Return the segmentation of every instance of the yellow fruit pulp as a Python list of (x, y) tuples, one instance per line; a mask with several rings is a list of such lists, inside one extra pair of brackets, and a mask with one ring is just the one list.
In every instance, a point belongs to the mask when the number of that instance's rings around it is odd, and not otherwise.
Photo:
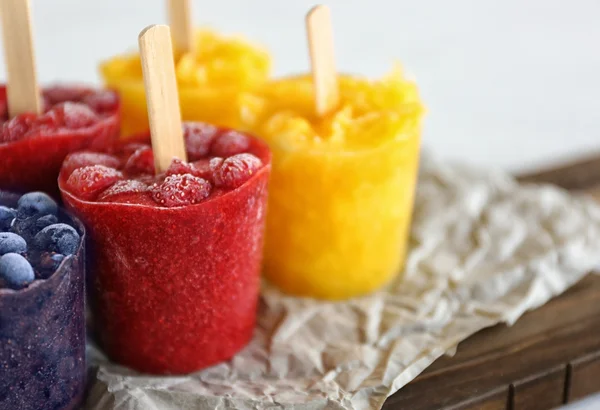
[(420, 148), (420, 130), (424, 110), (415, 83), (406, 80), (399, 68), (383, 79), (374, 81), (359, 77), (342, 75), (339, 80), (341, 102), (338, 107), (324, 118), (317, 118), (314, 112), (312, 79), (308, 76), (291, 77), (269, 82), (257, 92), (241, 97), (241, 127), (266, 140), (273, 151), (273, 165), (269, 193), (264, 270), (268, 280), (289, 294), (329, 299), (344, 299), (370, 292), (387, 283), (401, 271), (406, 251), (413, 206)]
[[(266, 81), (270, 73), (271, 59), (266, 51), (239, 38), (220, 36), (214, 32), (204, 29), (197, 32), (195, 52), (175, 56), (176, 72), (182, 117), (184, 121), (197, 121), (206, 122), (225, 127), (237, 128), (237, 100), (240, 93), (253, 89)], [(139, 55), (133, 54), (113, 58), (101, 64), (100, 71), (106, 86), (118, 91), (122, 100), (122, 126), (121, 133), (124, 137), (146, 131), (148, 127), (148, 120), (141, 65)]]

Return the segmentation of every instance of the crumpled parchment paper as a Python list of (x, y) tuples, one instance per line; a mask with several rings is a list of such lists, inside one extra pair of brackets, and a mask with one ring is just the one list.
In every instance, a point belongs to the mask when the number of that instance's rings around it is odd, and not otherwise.
[(502, 322), (512, 324), (526, 311), (540, 306), (572, 285), (600, 263), (600, 209), (591, 199), (577, 198), (554, 187), (521, 186), (505, 174), (447, 164), (428, 158), (422, 163), (411, 239), (412, 249), (408, 257), (405, 276), (376, 294), (342, 303), (332, 303), (286, 297), (268, 286), (264, 287), (258, 325), (254, 341), (231, 361), (192, 375), (180, 377), (148, 377), (110, 363), (92, 345), (92, 388), (86, 409), (150, 410), (279, 409), (380, 409), (386, 398), (412, 380), (441, 355), (453, 352), (459, 342), (481, 329)]

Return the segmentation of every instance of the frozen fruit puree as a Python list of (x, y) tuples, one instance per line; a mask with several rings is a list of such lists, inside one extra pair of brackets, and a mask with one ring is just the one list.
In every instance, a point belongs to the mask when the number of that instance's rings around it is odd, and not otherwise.
[(269, 208), (265, 244), (265, 273), (268, 279), (288, 293), (324, 298), (340, 299), (369, 292), (388, 282), (401, 270), (407, 243), (418, 165), (421, 121), (423, 110), (415, 85), (403, 77), (399, 69), (380, 80), (374, 81), (342, 74), (339, 79), (341, 101), (338, 107), (326, 117), (315, 118), (312, 80), (308, 75), (274, 80), (252, 96), (246, 97), (241, 111), (244, 128), (267, 141), (273, 153), (273, 168), (269, 191)]
[(178, 374), (191, 372), (230, 358), (250, 340), (255, 322), (267, 195), (267, 182), (270, 169), (270, 152), (264, 142), (233, 131), (202, 124), (185, 123), (184, 127), (189, 163), (174, 159), (165, 174), (154, 175), (152, 151), (148, 139), (122, 142), (112, 155), (85, 153), (74, 153), (66, 159), (59, 180), (64, 202), (86, 225), (92, 241), (92, 296), (98, 335), (102, 345), (113, 360), (143, 372), (158, 374)]
[[(266, 51), (239, 38), (221, 36), (204, 28), (196, 33), (196, 50), (176, 56), (176, 72), (182, 117), (186, 121), (200, 121), (227, 127), (236, 128), (236, 99), (241, 92), (252, 89), (266, 80), (270, 71), (270, 57)], [(102, 64), (100, 70), (106, 85), (118, 91), (122, 99), (123, 109), (122, 136), (127, 136), (145, 131), (149, 128), (143, 80), (139, 55), (133, 54), (116, 57)]]
[(22, 192), (39, 190), (58, 195), (57, 178), (62, 162), (68, 153), (87, 148), (100, 150), (109, 145), (119, 132), (119, 104), (118, 95), (111, 91), (90, 89), (79, 87), (65, 87), (59, 86), (46, 89), (42, 92), (44, 112), (40, 115), (26, 113), (8, 119), (6, 88), (1, 86), (0, 94), (0, 189)]
[[(20, 196), (0, 191), (0, 218), (4, 215), (11, 219), (10, 225), (0, 225), (0, 325), (0, 409), (38, 410), (79, 409), (84, 394), (86, 369), (85, 358), (84, 277), (84, 230), (82, 225), (58, 209), (55, 202), (47, 195), (36, 192)], [(64, 254), (58, 253), (58, 246)]]

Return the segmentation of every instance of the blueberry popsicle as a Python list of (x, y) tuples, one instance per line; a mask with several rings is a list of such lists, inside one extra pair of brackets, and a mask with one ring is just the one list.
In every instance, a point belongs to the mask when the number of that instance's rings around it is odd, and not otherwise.
[[(288, 293), (329, 299), (343, 299), (373, 291), (391, 280), (401, 269), (406, 249), (412, 211), (419, 155), (421, 121), (423, 110), (416, 86), (397, 69), (382, 79), (374, 80), (352, 75), (338, 75), (334, 78), (336, 90), (330, 95), (339, 94), (337, 101), (327, 109), (327, 104), (315, 107), (315, 76), (307, 75), (279, 79), (268, 83), (243, 104), (242, 115), (243, 128), (264, 139), (273, 151), (273, 167), (270, 185), (265, 251), (264, 273), (269, 280)], [(317, 112), (325, 106), (326, 113)]]
[[(148, 100), (151, 134), (139, 139), (119, 143), (111, 155), (89, 152), (74, 153), (65, 160), (59, 178), (59, 184), (65, 205), (83, 220), (93, 244), (92, 305), (101, 345), (113, 360), (143, 372), (158, 374), (178, 374), (191, 372), (230, 358), (250, 340), (254, 327), (257, 307), (267, 193), (267, 182), (270, 170), (270, 152), (264, 142), (235, 131), (200, 123), (181, 123), (178, 119), (176, 88), (167, 26), (152, 26), (141, 32), (140, 41)], [(175, 155), (180, 143), (184, 150)]]
[(56, 202), (43, 192), (33, 192), (21, 196), (0, 191), (0, 409), (40, 410), (77, 409), (82, 401), (85, 385), (85, 344), (83, 244), (84, 230), (80, 223), (58, 209)]

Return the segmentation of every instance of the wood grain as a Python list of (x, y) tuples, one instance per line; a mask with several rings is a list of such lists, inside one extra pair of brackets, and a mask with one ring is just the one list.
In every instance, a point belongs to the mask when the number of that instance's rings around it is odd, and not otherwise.
[(306, 26), (314, 87), (315, 99), (315, 108), (317, 116), (324, 116), (333, 110), (339, 103), (339, 88), (335, 64), (333, 34), (330, 11), (328, 7), (323, 5), (318, 5), (311, 9), (306, 16)]
[(153, 25), (144, 29), (139, 36), (139, 46), (148, 111), (150, 131), (157, 175), (166, 171), (175, 157), (187, 162), (175, 73), (170, 28), (165, 25)]
[[(482, 330), (460, 344), (455, 357), (442, 357), (412, 382), (388, 399), (383, 409), (436, 410), (490, 409), (507, 410), (541, 410), (550, 409), (600, 391), (600, 275), (591, 274), (565, 293), (542, 307), (526, 314), (512, 327), (501, 325)], [(544, 182), (553, 183), (567, 189), (589, 193), (600, 199), (600, 156), (580, 162), (521, 177), (522, 182)]]
[(168, 5), (167, 10), (169, 18), (169, 25), (171, 30), (173, 46), (176, 52), (180, 53), (193, 52), (194, 44), (193, 28), (191, 12), (190, 0), (168, 0)]
[(571, 401), (578, 400), (596, 392), (600, 391), (600, 352), (595, 352), (589, 355), (581, 357), (571, 362), (570, 369), (571, 384), (568, 399)]

